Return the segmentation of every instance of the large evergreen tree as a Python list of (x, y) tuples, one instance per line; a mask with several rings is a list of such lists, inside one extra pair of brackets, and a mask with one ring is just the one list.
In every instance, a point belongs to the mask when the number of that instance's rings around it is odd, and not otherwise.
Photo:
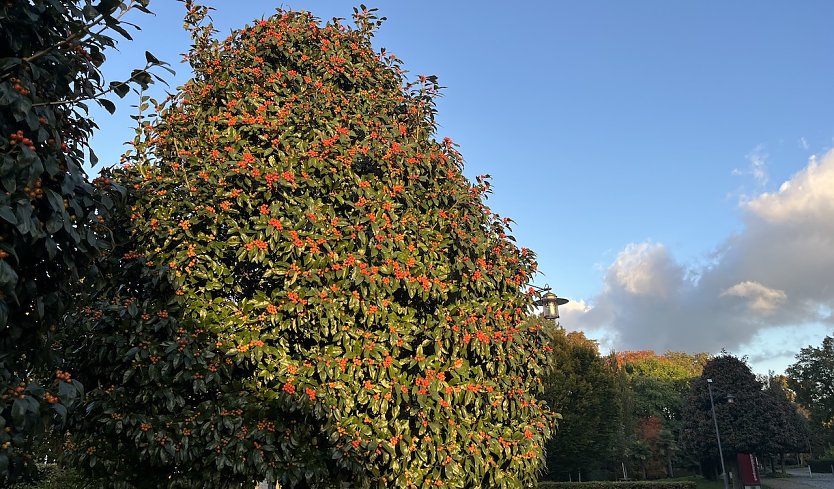
[[(783, 473), (785, 470), (785, 454), (789, 452), (803, 452), (808, 449), (810, 434), (808, 419), (800, 413), (798, 405), (794, 403), (795, 395), (787, 386), (788, 381), (785, 375), (770, 375), (763, 379), (765, 393), (769, 398), (774, 410), (773, 415), (774, 423), (770, 426), (771, 434), (768, 438), (769, 442), (762, 453), (778, 457)], [(771, 469), (775, 469), (773, 462), (774, 457), (771, 457)]]
[(796, 401), (810, 413), (811, 422), (815, 428), (814, 439), (817, 452), (834, 445), (834, 336), (826, 336), (819, 347), (811, 346), (802, 349), (796, 356), (796, 362), (787, 368), (788, 385), (796, 394)]
[(102, 263), (113, 283), (99, 292), (100, 302), (80, 314), (74, 328), (84, 338), (73, 357), (91, 388), (85, 415), (76, 419), (76, 456), (102, 484), (117, 487), (236, 487), (270, 477), (286, 487), (517, 487), (533, 484), (553, 418), (537, 399), (546, 343), (539, 327), (525, 324), (532, 297), (525, 289), (535, 268), (533, 253), (512, 244), (506, 221), (491, 212), (482, 202), (490, 186), (485, 178), (473, 185), (461, 175), (462, 159), (451, 140), (435, 141), (434, 98), (439, 87), (431, 76), (406, 83), (397, 58), (372, 49), (371, 36), (378, 22), (370, 10), (357, 11), (355, 29), (336, 20), (323, 26), (308, 13), (283, 12), (236, 32), (223, 42), (212, 39), (210, 26), (198, 27), (207, 10), (187, 2), (195, 43), (189, 58), (196, 74), (159, 118), (141, 129), (135, 155), (111, 177), (130, 191), (110, 224), (128, 234)]
[[(744, 360), (725, 354), (714, 358), (705, 365), (702, 376), (692, 383), (689, 395), (683, 407), (682, 416), (681, 444), (704, 461), (706, 467), (718, 468), (718, 447), (712, 413), (707, 380), (711, 378), (715, 411), (725, 462), (734, 465), (736, 453), (749, 453), (761, 455), (778, 452), (781, 433), (789, 428), (790, 419), (786, 416), (788, 412), (779, 405), (773, 396), (764, 392), (762, 383), (758, 381)], [(707, 470), (705, 475), (712, 476), (714, 471)], [(789, 438), (784, 438), (785, 444)]]
[(578, 479), (581, 471), (586, 479), (594, 472), (607, 467), (612, 459), (612, 446), (619, 422), (619, 407), (613, 372), (607, 362), (600, 357), (596, 342), (588, 339), (580, 332), (567, 332), (562, 328), (555, 329), (547, 320), (536, 318), (541, 327), (552, 329), (551, 341), (553, 364), (544, 381), (545, 389), (541, 397), (561, 416), (555, 436), (546, 446), (547, 473), (545, 477), (552, 480)]

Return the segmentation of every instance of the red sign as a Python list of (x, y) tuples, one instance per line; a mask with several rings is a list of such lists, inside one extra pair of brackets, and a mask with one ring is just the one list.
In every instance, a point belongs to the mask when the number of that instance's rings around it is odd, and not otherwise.
[(754, 454), (742, 453), (737, 453), (737, 459), (741, 481), (744, 486), (760, 485), (759, 475), (756, 460)]

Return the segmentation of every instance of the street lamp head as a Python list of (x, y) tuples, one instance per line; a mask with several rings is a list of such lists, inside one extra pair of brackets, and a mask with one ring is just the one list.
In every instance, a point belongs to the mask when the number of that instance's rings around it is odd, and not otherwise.
[(735, 396), (732, 394), (728, 394), (727, 393), (726, 398), (727, 403), (731, 404), (734, 403), (735, 399)]
[(549, 320), (554, 320), (560, 317), (558, 309), (558, 306), (568, 303), (568, 299), (562, 298), (549, 291), (542, 296), (541, 300), (536, 303), (544, 307), (544, 317)]
[(711, 383), (709, 384), (713, 383), (713, 380), (711, 378), (708, 378), (706, 379), (707, 383)]

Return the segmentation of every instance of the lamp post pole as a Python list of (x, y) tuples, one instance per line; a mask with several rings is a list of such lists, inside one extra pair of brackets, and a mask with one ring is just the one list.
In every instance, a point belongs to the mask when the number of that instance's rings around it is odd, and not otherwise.
[(710, 400), (712, 413), (717, 441), (722, 472), (723, 477), (724, 489), (729, 489), (728, 478), (724, 463), (722, 446), (718, 427), (712, 390), (712, 379), (706, 379), (707, 381)]

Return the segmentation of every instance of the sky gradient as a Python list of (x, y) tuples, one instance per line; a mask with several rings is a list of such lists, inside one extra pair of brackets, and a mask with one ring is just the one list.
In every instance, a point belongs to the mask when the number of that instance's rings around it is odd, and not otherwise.
[[(381, 0), (369, 5), (388, 18), (375, 36), (375, 45), (397, 54), (410, 74), (435, 74), (445, 88), (438, 102), (439, 138), (449, 136), (460, 145), (468, 176), (491, 174), (494, 192), (488, 202), (492, 210), (515, 221), (514, 234), (520, 244), (536, 251), (542, 273), (537, 282), (572, 300), (563, 310), (562, 325), (600, 340), (601, 350), (669, 350), (747, 355), (756, 372), (782, 371), (801, 347), (818, 343), (834, 330), (834, 122), (834, 65), (830, 61), (834, 45), (834, 3), (827, 0), (791, 2), (741, 0), (737, 2), (595, 1), (450, 2)], [(123, 41), (104, 65), (106, 77), (118, 80), (143, 63), (145, 49), (173, 64), (178, 76), (168, 78), (173, 89), (189, 77), (188, 67), (178, 63), (190, 40), (182, 28), (182, 5), (174, 0), (151, 0), (154, 16), (130, 16), (142, 29), (131, 42)], [(215, 0), (213, 17), (221, 35), (274, 12), (275, 7), (310, 10), (320, 18), (350, 17), (353, 4), (342, 0), (276, 2), (259, 0)], [(116, 163), (132, 133), (130, 96), (121, 102), (116, 116), (93, 112), (101, 128), (92, 143), (104, 165)]]

